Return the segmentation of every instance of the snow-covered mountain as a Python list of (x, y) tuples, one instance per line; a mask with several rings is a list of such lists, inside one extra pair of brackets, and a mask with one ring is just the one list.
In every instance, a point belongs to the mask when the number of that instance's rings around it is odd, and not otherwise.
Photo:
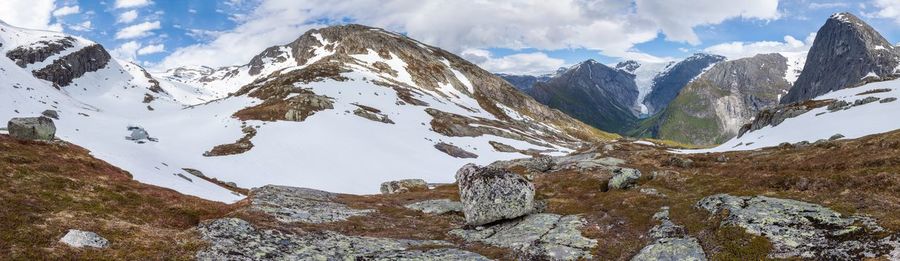
[[(546, 106), (521, 93), (501, 79), (452, 54), (398, 34), (359, 25), (339, 26), (310, 31), (291, 43), (267, 49), (245, 65), (221, 68), (196, 67), (174, 69), (155, 77), (136, 65), (110, 58), (102, 47), (87, 40), (56, 33), (21, 29), (2, 24), (2, 52), (11, 59), (0, 59), (0, 84), (13, 87), (0, 89), (0, 118), (35, 116), (49, 109), (59, 111), (58, 137), (89, 149), (94, 156), (130, 172), (136, 180), (219, 201), (234, 201), (243, 197), (206, 180), (229, 181), (242, 188), (276, 184), (317, 188), (336, 192), (365, 193), (377, 192), (379, 182), (404, 178), (424, 178), (430, 182), (450, 182), (457, 168), (471, 162), (482, 164), (539, 153), (562, 154), (580, 146), (582, 142), (611, 137)], [(135, 125), (144, 128), (155, 141), (137, 141), (126, 139)]]
[(743, 127), (741, 136), (732, 139), (712, 149), (690, 152), (714, 152), (756, 149), (766, 147), (778, 146), (783, 143), (801, 143), (805, 141), (811, 144), (821, 140), (838, 139), (853, 139), (873, 134), (888, 132), (900, 129), (900, 121), (896, 115), (900, 108), (900, 80), (887, 81), (872, 83), (860, 87), (843, 89), (825, 94), (804, 102), (781, 106), (761, 112), (754, 120)]

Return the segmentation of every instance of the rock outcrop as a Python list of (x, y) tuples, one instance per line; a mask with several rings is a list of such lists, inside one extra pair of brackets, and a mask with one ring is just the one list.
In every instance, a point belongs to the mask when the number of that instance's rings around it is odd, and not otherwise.
[(375, 210), (357, 209), (353, 209), (341, 203), (335, 201), (338, 195), (332, 193), (313, 189), (268, 185), (251, 191), (250, 210), (262, 212), (273, 216), (280, 221), (287, 222), (320, 223), (343, 221), (350, 217), (365, 215)]
[(59, 54), (66, 49), (74, 47), (76, 39), (70, 36), (59, 38), (60, 39), (40, 41), (28, 46), (20, 46), (7, 52), (6, 55), (9, 59), (15, 62), (19, 67), (24, 68), (31, 64), (41, 62), (52, 56)]
[(619, 168), (613, 171), (613, 176), (608, 182), (608, 189), (627, 189), (633, 187), (641, 176), (641, 172), (639, 170), (628, 168)]
[(429, 189), (428, 185), (426, 181), (421, 179), (404, 179), (402, 180), (383, 182), (380, 187), (381, 194), (393, 194), (410, 192), (417, 191), (425, 191)]
[(853, 14), (847, 13), (838, 13), (831, 16), (819, 30), (809, 51), (806, 65), (790, 92), (781, 99), (781, 104), (788, 104), (808, 100), (829, 92), (855, 86), (869, 82), (895, 78), (899, 75), (897, 69), (900, 64), (900, 51), (873, 28)]
[(473, 164), (467, 164), (457, 172), (456, 177), (459, 188), (459, 192), (467, 225), (478, 226), (501, 220), (516, 218), (530, 213), (534, 208), (534, 201), (535, 189), (532, 183), (519, 175), (513, 174), (504, 169), (477, 166)]
[(451, 156), (457, 158), (478, 158), (478, 155), (451, 144), (441, 142), (434, 145), (434, 148)]
[(590, 250), (596, 246), (598, 241), (581, 236), (580, 229), (585, 223), (578, 215), (564, 216), (553, 214), (534, 214), (519, 219), (500, 223), (480, 229), (456, 229), (448, 233), (469, 242), (478, 242), (494, 246), (508, 248), (520, 253), (521, 258), (531, 260), (572, 260), (591, 259)]
[(684, 227), (677, 225), (669, 219), (669, 207), (664, 207), (653, 216), (653, 220), (660, 223), (648, 231), (653, 240), (652, 243), (646, 246), (635, 256), (630, 260), (635, 261), (669, 260), (688, 261), (707, 261), (705, 253), (696, 238), (687, 235)]
[(462, 203), (456, 201), (452, 201), (448, 199), (438, 199), (436, 200), (427, 200), (406, 205), (405, 207), (411, 209), (420, 211), (427, 214), (432, 214), (439, 215), (451, 212), (463, 212), (463, 207)]
[(296, 233), (270, 229), (261, 229), (244, 220), (236, 218), (224, 218), (203, 222), (198, 228), (202, 238), (209, 243), (209, 247), (199, 252), (196, 257), (199, 260), (490, 260), (478, 254), (450, 247), (449, 243), (442, 241), (404, 240), (381, 238), (349, 236), (329, 231), (302, 233)]
[(42, 117), (20, 118), (13, 118), (8, 122), (7, 129), (10, 136), (16, 139), (23, 140), (52, 140), (55, 138), (56, 128), (54, 122), (49, 118), (41, 116)]
[(897, 236), (883, 238), (877, 237), (878, 233), (886, 231), (871, 218), (859, 216), (845, 217), (839, 213), (822, 206), (796, 200), (773, 198), (764, 196), (742, 197), (721, 194), (705, 197), (697, 203), (697, 207), (712, 213), (720, 213), (724, 215), (723, 225), (731, 225), (740, 227), (750, 234), (765, 236), (774, 245), (769, 257), (776, 258), (799, 258), (829, 260), (857, 260), (867, 257), (877, 257), (886, 255), (895, 248), (888, 243), (899, 243)]
[(51, 64), (32, 73), (37, 78), (53, 82), (56, 87), (63, 87), (67, 86), (74, 80), (86, 73), (96, 71), (105, 67), (111, 58), (110, 54), (100, 44), (94, 44), (77, 51), (64, 56), (56, 60)]
[(71, 229), (58, 241), (72, 247), (79, 248), (85, 247), (100, 248), (105, 248), (109, 245), (109, 241), (106, 239), (93, 232)]

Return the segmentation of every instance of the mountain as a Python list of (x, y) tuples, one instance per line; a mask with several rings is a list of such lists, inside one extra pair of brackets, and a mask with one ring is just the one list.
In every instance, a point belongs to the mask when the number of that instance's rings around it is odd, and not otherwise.
[(898, 68), (900, 64), (900, 51), (870, 26), (854, 15), (849, 13), (839, 13), (831, 16), (819, 30), (806, 59), (807, 63), (796, 82), (787, 95), (781, 100), (782, 105), (811, 99), (829, 92), (859, 85), (869, 82), (895, 78), (899, 75)]
[(532, 88), (536, 83), (549, 81), (551, 78), (556, 76), (564, 72), (569, 68), (563, 68), (557, 69), (557, 72), (552, 74), (547, 74), (535, 76), (533, 75), (524, 75), (508, 74), (500, 73), (494, 74), (497, 76), (505, 80), (511, 84), (518, 89), (526, 92)]
[[(54, 33), (17, 28), (3, 24), (1, 34), (2, 51), (10, 59), (0, 59), (0, 84), (13, 87), (0, 89), (0, 118), (36, 116), (49, 109), (58, 111), (57, 137), (90, 149), (92, 155), (130, 172), (136, 180), (213, 200), (231, 202), (245, 197), (228, 189), (235, 186), (249, 188), (272, 184), (312, 187), (340, 192), (373, 193), (380, 182), (409, 177), (424, 178), (431, 182), (450, 182), (457, 167), (471, 162), (484, 164), (499, 160), (538, 154), (561, 155), (580, 147), (584, 142), (614, 138), (535, 101), (498, 77), (446, 51), (426, 45), (399, 34), (360, 25), (335, 26), (307, 32), (291, 43), (266, 49), (244, 65), (219, 68), (188, 67), (171, 70), (156, 77), (136, 65), (110, 58), (100, 45), (81, 38)], [(134, 141), (126, 138), (134, 129), (143, 129), (154, 139)]]
[(661, 111), (675, 98), (681, 89), (703, 72), (715, 64), (727, 60), (723, 56), (700, 53), (697, 53), (683, 60), (668, 66), (657, 74), (652, 76), (650, 84), (649, 93), (645, 94), (645, 98), (640, 100), (646, 109), (646, 113), (651, 115)]
[(616, 64), (615, 68), (633, 75), (634, 81), (638, 91), (638, 96), (633, 105), (639, 112), (639, 117), (644, 117), (650, 114), (650, 112), (646, 106), (644, 106), (643, 101), (654, 88), (654, 79), (666, 70), (670, 69), (674, 62), (662, 62), (656, 63), (644, 62), (640, 62), (632, 60), (628, 60)]
[(752, 57), (718, 63), (685, 86), (663, 112), (642, 124), (644, 129), (638, 128), (637, 134), (672, 140), (690, 144), (711, 145), (723, 142), (737, 135), (742, 125), (752, 119), (759, 111), (778, 104), (779, 96), (792, 85), (784, 78), (789, 69), (788, 59), (782, 55), (777, 54), (762, 54)]
[(609, 67), (594, 60), (588, 60), (572, 67), (546, 82), (540, 82), (527, 92), (538, 101), (552, 108), (558, 109), (573, 117), (602, 130), (611, 132), (622, 133), (629, 129), (636, 121), (640, 111), (634, 106), (639, 93), (634, 81), (634, 75), (627, 72)]

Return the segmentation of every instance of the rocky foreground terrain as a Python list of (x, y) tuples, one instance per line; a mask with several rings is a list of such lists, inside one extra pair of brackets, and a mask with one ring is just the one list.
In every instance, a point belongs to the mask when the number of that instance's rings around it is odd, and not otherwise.
[(388, 182), (382, 186), (383, 195), (348, 195), (303, 188), (268, 186), (250, 189), (248, 199), (228, 205), (179, 194), (171, 190), (137, 183), (125, 172), (89, 156), (85, 150), (63, 141), (19, 140), (0, 134), (0, 178), (8, 189), (0, 191), (0, 254), (10, 259), (247, 260), (573, 260), (754, 260), (768, 258), (831, 260), (900, 260), (900, 216), (895, 215), (900, 203), (900, 131), (857, 139), (791, 144), (748, 152), (696, 154), (675, 154), (662, 145), (624, 140), (594, 144), (567, 156), (530, 158), (496, 162), (487, 166), (465, 165), (457, 172), (455, 184), (430, 185), (413, 179)]

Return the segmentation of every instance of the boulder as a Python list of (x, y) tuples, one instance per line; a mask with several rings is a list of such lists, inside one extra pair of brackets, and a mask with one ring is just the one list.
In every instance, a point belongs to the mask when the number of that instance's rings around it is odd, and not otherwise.
[(467, 225), (477, 226), (501, 220), (519, 217), (530, 213), (534, 208), (534, 201), (535, 189), (532, 183), (521, 176), (511, 173), (505, 169), (488, 167), (480, 167), (473, 164), (467, 164), (460, 169), (456, 175), (460, 196)]
[(613, 171), (614, 175), (608, 182), (608, 189), (627, 189), (634, 186), (637, 182), (637, 180), (641, 177), (641, 173), (638, 169), (624, 168), (619, 168)]
[(139, 143), (144, 143), (147, 141), (158, 141), (154, 138), (150, 137), (148, 132), (144, 129), (141, 127), (134, 126), (130, 126), (126, 129), (132, 132), (131, 133), (130, 135), (126, 137), (127, 140), (131, 140), (136, 142)]
[(55, 110), (46, 110), (42, 112), (42, 116), (44, 116), (55, 120), (59, 120), (59, 115), (57, 111)]
[(19, 118), (12, 118), (8, 123), (7, 130), (10, 136), (16, 139), (23, 140), (53, 140), (56, 132), (56, 128), (52, 119), (41, 116), (42, 117)]
[(108, 240), (104, 238), (93, 232), (73, 229), (70, 229), (59, 241), (63, 243), (72, 247), (79, 248), (85, 247), (102, 248), (106, 248), (109, 244)]
[(832, 136), (828, 139), (831, 141), (832, 141), (844, 138), (845, 136), (841, 134), (836, 134)]
[(402, 180), (383, 182), (380, 187), (381, 194), (393, 194), (410, 192), (417, 191), (426, 191), (429, 189), (427, 184), (425, 180), (419, 179), (404, 179)]

